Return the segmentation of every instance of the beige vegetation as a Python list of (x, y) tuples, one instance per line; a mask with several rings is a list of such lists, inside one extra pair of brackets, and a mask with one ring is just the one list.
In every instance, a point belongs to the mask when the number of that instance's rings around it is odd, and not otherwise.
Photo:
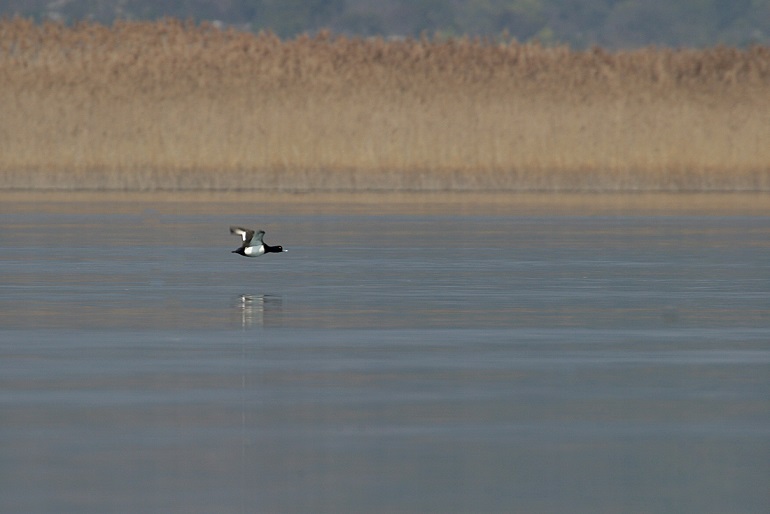
[(71, 27), (17, 19), (0, 21), (0, 188), (9, 189), (225, 190), (252, 189), (294, 191), (322, 190), (701, 191), (770, 191), (770, 48), (687, 50), (655, 49), (610, 53), (597, 49), (582, 52), (507, 41), (359, 39), (326, 34), (283, 41), (271, 34), (252, 34), (169, 20), (158, 22), (122, 22), (110, 27), (86, 23)]

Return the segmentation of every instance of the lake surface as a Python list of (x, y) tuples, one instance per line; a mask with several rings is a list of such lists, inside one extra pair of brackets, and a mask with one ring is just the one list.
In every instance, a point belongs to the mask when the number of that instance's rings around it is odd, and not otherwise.
[[(0, 512), (51, 513), (167, 512), (287, 512), (768, 513), (770, 507), (770, 201), (766, 196), (325, 195), (4, 193), (0, 195)], [(265, 242), (283, 245), (289, 252), (249, 260), (229, 252), (240, 244), (227, 228), (234, 224), (266, 230)]]

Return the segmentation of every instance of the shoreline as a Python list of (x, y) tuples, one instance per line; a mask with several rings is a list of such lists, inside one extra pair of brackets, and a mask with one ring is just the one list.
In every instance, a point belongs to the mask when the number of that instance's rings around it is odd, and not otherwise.
[(51, 172), (16, 172), (0, 171), (0, 191), (144, 191), (258, 192), (275, 193), (387, 193), (412, 192), (439, 193), (444, 192), (491, 193), (496, 192), (519, 193), (750, 193), (770, 192), (770, 169), (752, 172), (732, 173), (716, 170), (709, 171), (649, 172), (584, 171), (494, 172), (484, 173), (455, 171), (451, 172), (433, 171), (302, 171), (261, 172), (255, 171), (233, 172), (196, 171), (86, 172), (55, 171)]
[(636, 215), (664, 216), (674, 214), (704, 216), (770, 216), (770, 194), (762, 193), (538, 193), (480, 192), (309, 192), (299, 193), (188, 191), (26, 191), (0, 191), (0, 214), (7, 212), (65, 212), (80, 213), (103, 210), (106, 203), (115, 214), (133, 214), (145, 218), (154, 218), (165, 213), (174, 213), (181, 203), (197, 214), (243, 216), (255, 212), (269, 212), (273, 215), (347, 214), (352, 215), (401, 214), (443, 215), (449, 212), (477, 215), (506, 216), (578, 215), (595, 216)]

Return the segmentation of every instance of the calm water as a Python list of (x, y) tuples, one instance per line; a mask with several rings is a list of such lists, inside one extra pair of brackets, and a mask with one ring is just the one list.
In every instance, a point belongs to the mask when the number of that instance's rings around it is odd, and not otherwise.
[[(354, 198), (209, 196), (5, 195), (0, 212), (0, 512), (50, 513), (165, 512), (571, 512), (768, 513), (770, 509), (770, 215), (766, 198), (572, 199), (492, 196)], [(230, 223), (267, 230), (266, 242), (283, 245), (289, 252), (250, 260), (230, 253), (240, 242), (227, 231)]]

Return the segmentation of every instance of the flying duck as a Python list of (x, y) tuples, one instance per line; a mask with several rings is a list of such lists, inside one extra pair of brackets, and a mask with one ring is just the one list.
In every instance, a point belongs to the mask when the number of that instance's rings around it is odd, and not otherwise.
[(279, 253), (284, 251), (282, 246), (271, 246), (264, 243), (263, 238), (266, 232), (262, 230), (256, 231), (234, 226), (230, 226), (230, 233), (241, 236), (243, 241), (241, 247), (231, 252), (247, 257), (257, 257), (266, 253)]

